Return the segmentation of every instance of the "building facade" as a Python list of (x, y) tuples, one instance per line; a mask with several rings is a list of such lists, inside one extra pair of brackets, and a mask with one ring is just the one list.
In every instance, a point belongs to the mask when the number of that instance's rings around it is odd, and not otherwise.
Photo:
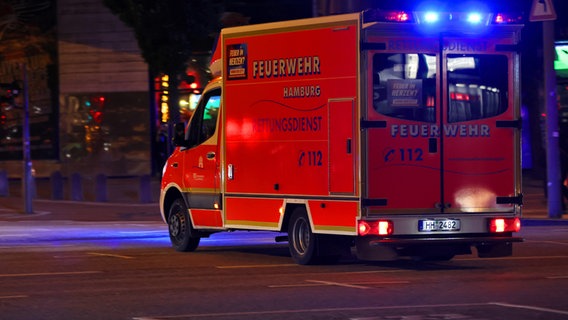
[[(3, 24), (3, 37), (0, 41), (0, 80), (4, 83), (16, 80), (23, 84), (23, 65), (27, 72), (30, 119), (30, 140), (33, 166), (36, 177), (48, 176), (57, 170), (66, 176), (77, 173), (88, 175), (106, 174), (112, 176), (151, 174), (151, 117), (148, 68), (141, 55), (133, 32), (114, 15), (98, 0), (50, 0), (29, 2), (22, 0), (2, 4), (4, 16), (0, 21), (16, 21), (9, 25)], [(10, 177), (20, 177), (22, 170), (21, 108), (2, 104), (2, 115), (4, 119), (0, 141), (0, 170), (6, 170)], [(21, 97), (15, 101), (16, 105), (23, 106)]]

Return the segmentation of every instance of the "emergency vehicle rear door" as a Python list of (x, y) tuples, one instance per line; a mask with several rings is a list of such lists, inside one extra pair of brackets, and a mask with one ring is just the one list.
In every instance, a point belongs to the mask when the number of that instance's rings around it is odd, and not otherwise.
[(423, 213), (509, 211), (517, 200), (515, 192), (515, 174), (518, 169), (514, 160), (516, 149), (515, 137), (516, 133), (512, 72), (516, 72), (512, 52), (498, 52), (498, 41), (493, 39), (442, 37), (438, 35), (431, 37), (368, 37), (364, 47), (363, 56), (367, 69), (366, 82), (367, 106), (362, 124), (365, 149), (366, 194), (362, 205), (372, 208), (371, 212)]
[(444, 100), (443, 125), (440, 133), (443, 144), (443, 193), (444, 208), (446, 212), (488, 212), (513, 211), (513, 204), (521, 204), (518, 186), (519, 163), (515, 160), (519, 151), (518, 138), (520, 126), (520, 116), (514, 106), (516, 105), (518, 83), (513, 81), (518, 61), (508, 45), (503, 45), (503, 35), (496, 31), (486, 38), (469, 38), (448, 37), (444, 39)]

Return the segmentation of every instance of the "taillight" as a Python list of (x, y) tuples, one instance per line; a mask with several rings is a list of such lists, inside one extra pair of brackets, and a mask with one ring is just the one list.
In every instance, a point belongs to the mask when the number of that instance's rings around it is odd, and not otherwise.
[(519, 218), (494, 218), (489, 220), (489, 231), (492, 233), (515, 232), (519, 232), (521, 228), (521, 223)]
[(367, 221), (361, 220), (358, 224), (358, 234), (361, 236), (372, 235), (376, 235), (385, 236), (393, 234), (393, 224), (390, 220), (385, 220)]

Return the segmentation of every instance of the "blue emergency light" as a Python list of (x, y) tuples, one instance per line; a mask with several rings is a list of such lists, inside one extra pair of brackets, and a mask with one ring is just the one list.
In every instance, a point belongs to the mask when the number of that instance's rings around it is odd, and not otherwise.
[(439, 19), (439, 14), (436, 12), (426, 12), (424, 15), (424, 21), (427, 23), (436, 23)]
[(482, 22), (482, 14), (478, 13), (468, 13), (466, 21), (472, 24), (478, 24)]
[(403, 11), (399, 10), (393, 11), (376, 9), (374, 10), (369, 10), (365, 12), (365, 20), (369, 21), (408, 24), (443, 25), (463, 25), (482, 26), (512, 24), (523, 24), (524, 18), (521, 14), (501, 13), (475, 12), (463, 12), (455, 13), (431, 11)]

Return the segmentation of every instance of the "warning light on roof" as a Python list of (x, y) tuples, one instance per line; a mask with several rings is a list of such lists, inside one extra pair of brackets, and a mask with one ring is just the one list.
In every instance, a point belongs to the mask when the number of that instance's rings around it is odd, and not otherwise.
[(517, 14), (498, 13), (494, 15), (493, 20), (493, 24), (522, 24), (524, 19), (522, 15), (518, 14)]
[(413, 17), (411, 12), (403, 11), (392, 11), (374, 10), (370, 10), (365, 12), (366, 16), (366, 19), (369, 19), (369, 21), (383, 22), (406, 23), (410, 23), (414, 22)]
[(400, 23), (409, 24), (415, 24), (436, 25), (447, 30), (466, 24), (480, 26), (488, 26), (491, 24), (522, 24), (524, 19), (522, 14), (500, 13), (495, 14), (481, 11), (471, 12), (449, 12), (427, 11), (402, 11), (398, 10), (392, 11), (386, 11), (375, 9), (365, 11), (364, 18), (366, 22)]
[(497, 14), (494, 20), (494, 22), (499, 24), (504, 22), (504, 18), (502, 14)]
[(404, 22), (409, 21), (410, 17), (408, 13), (403, 11), (398, 11), (400, 12), (390, 12), (390, 14), (386, 16), (386, 19), (390, 21), (397, 22)]
[(469, 23), (476, 24), (480, 23), (482, 20), (482, 15), (478, 13), (471, 13), (467, 15), (467, 20)]
[(424, 15), (424, 21), (428, 23), (434, 23), (438, 21), (439, 19), (439, 14), (435, 12), (426, 12)]

